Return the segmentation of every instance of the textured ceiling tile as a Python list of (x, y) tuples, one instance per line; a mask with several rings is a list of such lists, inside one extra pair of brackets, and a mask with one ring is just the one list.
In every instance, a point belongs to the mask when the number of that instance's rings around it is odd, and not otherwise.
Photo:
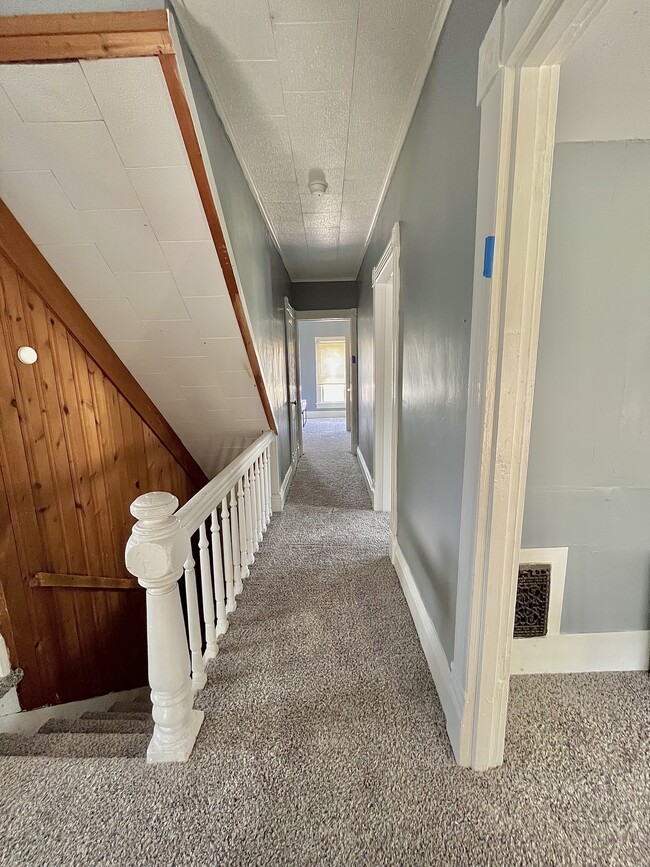
[(320, 168), (330, 164), (342, 169), (344, 164), (347, 140), (349, 101), (346, 93), (287, 93), (285, 98), (287, 111), (287, 118), (292, 150), (297, 167)]
[(160, 355), (154, 343), (149, 340), (111, 340), (111, 346), (133, 374), (168, 373), (168, 367)]
[(91, 298), (102, 299), (118, 297), (124, 297), (125, 293), (111, 270), (94, 244), (83, 244), (79, 245), (41, 245), (39, 249), (66, 286), (78, 300)]
[(92, 235), (88, 220), (88, 213), (82, 213), (74, 209), (51, 171), (37, 171), (33, 172), (0, 172), (0, 195), (35, 244), (72, 244), (92, 242)]
[(124, 164), (128, 167), (171, 166), (187, 164), (186, 152), (158, 59), (154, 57), (82, 61), (81, 66)]
[(140, 203), (106, 126), (102, 121), (74, 123), (43, 123), (25, 124), (25, 128), (33, 137), (62, 188), (76, 209), (121, 209), (138, 208)]
[(170, 272), (148, 272), (146, 273), (131, 273), (117, 275), (117, 279), (136, 312), (142, 320), (181, 320), (190, 318)]
[(302, 224), (302, 212), (300, 206), (297, 204), (281, 203), (283, 204), (270, 204), (266, 206), (270, 219), (274, 222), (276, 221), (280, 223), (295, 222)]
[(227, 295), (227, 288), (219, 260), (212, 240), (208, 241), (174, 242), (165, 242), (161, 243), (162, 250), (180, 293), (183, 296), (220, 296)]
[(144, 340), (146, 336), (144, 327), (127, 298), (114, 298), (112, 299), (83, 299), (80, 303), (107, 340)]
[(198, 298), (185, 298), (185, 304), (189, 312), (197, 332), (201, 338), (232, 338), (240, 335), (239, 327), (229, 297), (198, 297)]
[(300, 198), (303, 215), (312, 214), (340, 214), (342, 200), (340, 195), (332, 194), (329, 190), (326, 194), (320, 197), (315, 196), (308, 192), (301, 194)]
[(206, 56), (215, 54), (232, 59), (247, 59), (252, 60), (275, 59), (275, 51), (267, 0), (182, 0), (182, 4), (175, 4), (182, 21), (186, 21), (188, 26), (194, 30), (202, 52), (206, 52)]
[(366, 202), (370, 201), (377, 204), (383, 189), (384, 177), (369, 174), (368, 172), (366, 178), (359, 180), (345, 179), (343, 189), (343, 202)]
[(241, 116), (232, 119), (232, 127), (242, 154), (247, 166), (255, 178), (271, 175), (275, 181), (283, 181), (291, 191), (295, 186), (295, 172), (286, 116), (271, 116), (255, 117)]
[(129, 174), (144, 210), (159, 241), (191, 241), (210, 240), (211, 236), (203, 208), (191, 170), (185, 166), (130, 169)]
[(265, 172), (260, 170), (255, 173), (255, 186), (261, 200), (265, 203), (299, 203), (299, 198), (294, 171), (292, 180), (284, 179), (278, 180), (267, 171)]
[(80, 213), (88, 228), (89, 232), (110, 268), (115, 272), (138, 271), (163, 271), (168, 269), (157, 239), (150, 226), (146, 214), (141, 210), (97, 210)]
[(303, 215), (303, 219), (306, 233), (308, 234), (325, 229), (337, 229), (340, 221), (340, 212), (332, 212), (330, 213), (309, 213)]
[(28, 122), (40, 122), (69, 121), (73, 122), (97, 120), (101, 118), (100, 112), (81, 69), (78, 63), (60, 63), (58, 64), (5, 64), (0, 67), (0, 84), (5, 90), (23, 121)]
[(181, 386), (213, 386), (219, 384), (218, 375), (219, 368), (215, 363), (214, 359), (206, 355), (202, 357), (184, 357), (174, 358), (167, 361), (175, 381)]
[(243, 342), (240, 338), (224, 338), (220, 339), (207, 339), (203, 341), (204, 350), (210, 359), (214, 369), (221, 370), (228, 370), (249, 369), (250, 365)]
[(269, 6), (273, 23), (333, 21), (341, 20), (356, 21), (359, 7), (359, 0), (269, 0)]
[(0, 86), (0, 127), (2, 131), (0, 138), (0, 171), (26, 171), (49, 170), (49, 164), (17, 113), (5, 91)]
[(160, 354), (167, 359), (181, 356), (201, 356), (205, 352), (203, 342), (199, 337), (193, 321), (184, 320), (182, 321), (148, 321), (144, 325), (148, 339), (155, 343)]
[(231, 118), (243, 115), (285, 115), (284, 100), (278, 64), (276, 60), (258, 61), (241, 61), (223, 60), (210, 63), (209, 67), (221, 104), (227, 115)]
[(273, 29), (284, 91), (344, 91), (349, 94), (352, 84), (356, 30), (356, 22), (333, 21), (325, 23), (276, 24)]

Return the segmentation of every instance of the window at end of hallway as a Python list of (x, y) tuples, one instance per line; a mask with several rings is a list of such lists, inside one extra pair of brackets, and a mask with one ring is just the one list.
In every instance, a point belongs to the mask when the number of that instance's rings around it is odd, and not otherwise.
[(345, 372), (346, 348), (345, 337), (315, 337), (316, 365), (317, 403), (318, 408), (345, 408), (345, 397), (346, 379)]

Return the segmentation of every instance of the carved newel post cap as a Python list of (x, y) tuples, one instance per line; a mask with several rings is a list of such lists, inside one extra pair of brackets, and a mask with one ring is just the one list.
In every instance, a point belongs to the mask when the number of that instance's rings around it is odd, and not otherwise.
[(155, 520), (170, 517), (177, 510), (179, 503), (178, 498), (171, 493), (156, 491), (140, 495), (132, 504), (130, 508), (131, 514), (139, 520)]

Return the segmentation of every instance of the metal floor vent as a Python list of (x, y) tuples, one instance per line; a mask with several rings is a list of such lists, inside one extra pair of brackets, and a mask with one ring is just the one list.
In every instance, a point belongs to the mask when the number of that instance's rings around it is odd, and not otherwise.
[(514, 638), (531, 637), (541, 637), (547, 635), (551, 569), (550, 564), (521, 564), (519, 570), (515, 610), (514, 633)]

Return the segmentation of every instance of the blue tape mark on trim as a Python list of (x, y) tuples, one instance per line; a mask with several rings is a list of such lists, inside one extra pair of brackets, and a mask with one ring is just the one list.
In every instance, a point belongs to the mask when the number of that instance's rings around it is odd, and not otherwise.
[(493, 273), (493, 266), (495, 246), (495, 236), (491, 235), (485, 237), (484, 259), (483, 276), (487, 278), (491, 278)]

